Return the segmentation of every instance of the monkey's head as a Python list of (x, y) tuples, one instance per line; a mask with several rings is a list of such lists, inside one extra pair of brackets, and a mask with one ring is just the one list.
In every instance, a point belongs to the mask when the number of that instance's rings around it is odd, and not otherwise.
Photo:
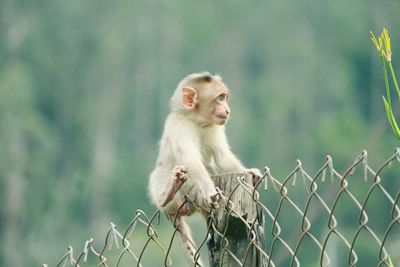
[(173, 112), (178, 112), (187, 116), (192, 120), (202, 126), (219, 125), (223, 125), (229, 120), (230, 109), (228, 105), (228, 97), (229, 91), (227, 87), (223, 82), (221, 77), (217, 75), (212, 75), (206, 71), (201, 73), (191, 74), (183, 79), (179, 84), (171, 100), (171, 107)]

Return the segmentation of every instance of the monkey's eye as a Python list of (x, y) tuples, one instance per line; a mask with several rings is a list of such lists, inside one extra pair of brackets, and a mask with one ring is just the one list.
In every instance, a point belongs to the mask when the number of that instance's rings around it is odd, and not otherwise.
[(226, 94), (222, 94), (218, 96), (217, 99), (218, 101), (222, 102), (226, 101), (227, 94), (226, 96)]

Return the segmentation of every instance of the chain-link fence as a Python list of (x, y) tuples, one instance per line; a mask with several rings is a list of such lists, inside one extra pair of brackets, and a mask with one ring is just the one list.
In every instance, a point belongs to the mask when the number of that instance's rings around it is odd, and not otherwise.
[[(298, 159), (295, 167), (286, 178), (280, 181), (273, 176), (267, 167), (263, 179), (254, 186), (241, 176), (237, 176), (237, 186), (227, 194), (221, 193), (222, 211), (227, 214), (236, 214), (246, 232), (247, 245), (240, 255), (232, 247), (233, 241), (228, 232), (221, 229), (211, 215), (198, 246), (198, 252), (204, 251), (213, 235), (221, 239), (219, 253), (223, 255), (219, 266), (385, 266), (398, 266), (400, 257), (400, 211), (399, 207), (400, 191), (400, 149), (396, 149), (393, 155), (375, 171), (368, 163), (367, 151), (363, 151), (347, 169), (341, 173), (335, 169), (331, 156), (327, 156), (324, 165), (313, 175), (309, 174)], [(138, 209), (135, 216), (125, 230), (119, 231), (113, 223), (109, 227), (104, 241), (94, 243), (93, 239), (86, 241), (82, 250), (76, 252), (71, 246), (55, 266), (138, 266), (142, 267), (165, 266), (187, 266), (173, 261), (172, 253), (184, 258), (184, 254), (178, 245), (177, 230), (168, 232), (165, 224), (173, 225), (159, 211), (150, 216)], [(240, 214), (237, 207), (241, 200), (253, 202), (247, 210), (246, 215)], [(249, 264), (251, 256), (255, 252), (263, 259)], [(224, 265), (224, 260), (235, 263), (230, 265)], [(255, 209), (254, 215), (248, 209)]]

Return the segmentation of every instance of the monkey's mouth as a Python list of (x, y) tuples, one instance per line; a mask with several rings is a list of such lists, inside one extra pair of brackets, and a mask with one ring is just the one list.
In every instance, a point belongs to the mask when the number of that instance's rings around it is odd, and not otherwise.
[(228, 116), (220, 115), (216, 115), (217, 118), (223, 120), (227, 120), (228, 118)]
[(220, 115), (216, 115), (216, 117), (218, 120), (217, 124), (222, 125), (226, 124), (229, 118), (229, 116)]

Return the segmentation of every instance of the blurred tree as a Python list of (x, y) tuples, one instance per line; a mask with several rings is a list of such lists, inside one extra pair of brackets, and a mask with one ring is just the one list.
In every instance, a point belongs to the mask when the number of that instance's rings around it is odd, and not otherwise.
[[(398, 29), (400, 5), (397, 1), (346, 1), (324, 2), (313, 0), (301, 1), (256, 1), (250, 5), (239, 1), (191, 2), (180, 0), (168, 3), (153, 1), (58, 0), (50, 1), (5, 0), (0, 3), (0, 189), (4, 204), (0, 208), (0, 266), (31, 266), (57, 258), (69, 243), (81, 244), (82, 236), (103, 236), (107, 221), (126, 224), (136, 209), (153, 210), (149, 205), (146, 193), (147, 176), (154, 164), (163, 122), (168, 111), (168, 100), (178, 81), (187, 73), (205, 70), (220, 73), (231, 89), (232, 117), (227, 129), (233, 149), (248, 166), (262, 167), (268, 164), (277, 178), (286, 175), (299, 157), (310, 170), (320, 165), (326, 153), (330, 153), (342, 167), (365, 147), (378, 163), (398, 144), (391, 136), (379, 98), (382, 78), (375, 52), (368, 42), (368, 31), (377, 31), (384, 26)], [(399, 43), (399, 33), (392, 30), (392, 43)]]

